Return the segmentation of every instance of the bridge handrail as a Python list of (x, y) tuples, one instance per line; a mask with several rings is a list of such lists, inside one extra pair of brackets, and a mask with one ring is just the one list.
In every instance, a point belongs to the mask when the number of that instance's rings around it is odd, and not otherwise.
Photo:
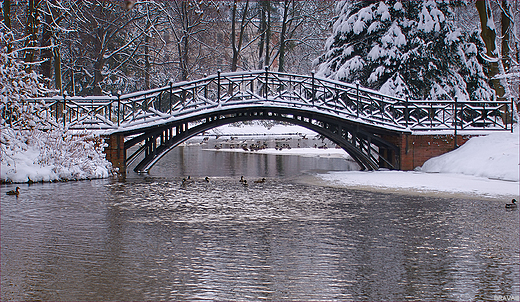
[(114, 129), (124, 125), (146, 124), (153, 121), (191, 116), (197, 112), (251, 105), (295, 107), (318, 111), (362, 122), (400, 129), (422, 130), (462, 128), (471, 129), (481, 129), (489, 125), (502, 130), (507, 129), (510, 122), (503, 116), (511, 111), (509, 101), (437, 100), (410, 100), (387, 95), (358, 85), (315, 76), (270, 71), (264, 70), (219, 73), (194, 80), (172, 83), (162, 87), (120, 95), (94, 96), (75, 96), (59, 95), (30, 99), (28, 103), (41, 103), (40, 113), (55, 115), (55, 121), (74, 127)]

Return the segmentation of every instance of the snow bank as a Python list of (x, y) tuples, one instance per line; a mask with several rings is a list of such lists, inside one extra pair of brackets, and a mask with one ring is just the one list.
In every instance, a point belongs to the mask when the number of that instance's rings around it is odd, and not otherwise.
[(299, 134), (306, 135), (316, 135), (317, 133), (313, 131), (300, 126), (294, 125), (286, 125), (278, 124), (267, 127), (257, 122), (256, 122), (251, 125), (244, 125), (230, 124), (224, 125), (210, 130), (205, 134), (214, 135), (240, 135), (242, 134), (263, 136), (268, 135), (289, 135), (287, 134), (295, 135)]
[(447, 173), (456, 173), (503, 180), (514, 181), (518, 182), (520, 177), (519, 154), (519, 137), (518, 133), (496, 133), (490, 135), (472, 138), (456, 150), (431, 159), (424, 163), (420, 171), (426, 172)]
[(444, 192), (452, 194), (466, 194), (500, 198), (505, 196), (518, 198), (520, 193), (519, 176), (520, 171), (519, 140), (518, 132), (514, 133), (496, 133), (485, 136), (472, 138), (458, 149), (427, 161), (423, 166), (415, 171), (376, 171), (366, 172), (358, 171), (334, 172), (318, 176), (329, 185), (335, 185), (368, 189), (376, 189), (418, 192)]
[(75, 180), (105, 178), (113, 174), (111, 163), (107, 161), (102, 151), (104, 145), (100, 139), (88, 134), (80, 135), (75, 135), (57, 130), (48, 132), (36, 131), (18, 131), (3, 127), (1, 138), (2, 143), (0, 177), (2, 182), (24, 183), (29, 182), (45, 182), (63, 180)]
[(256, 151), (245, 151), (241, 149), (204, 149), (208, 151), (223, 152), (234, 152), (245, 153), (243, 152), (252, 153), (263, 154), (286, 155), (293, 155), (305, 157), (310, 157), (333, 158), (339, 158), (352, 159), (343, 149), (338, 149), (332, 148), (328, 149), (308, 148), (297, 148), (278, 150), (274, 148), (265, 149)]
[[(7, 161), (1, 163), (1, 180), (6, 182), (21, 183), (25, 183), (29, 181), (38, 182), (46, 182), (62, 180), (79, 180), (86, 179), (105, 178), (111, 175), (109, 166), (92, 164), (80, 159), (75, 164), (64, 166), (55, 164), (49, 165), (43, 165), (39, 164), (40, 150), (33, 146), (24, 151), (14, 153), (10, 157), (11, 161), (8, 165)], [(87, 169), (85, 166), (89, 166)]]
[(350, 171), (348, 172), (331, 172), (327, 174), (317, 175), (328, 185), (372, 190), (393, 191), (402, 192), (425, 193), (440, 192), (454, 194), (474, 195), (498, 198), (502, 198), (506, 196), (509, 198), (519, 195), (519, 182), (504, 181), (468, 175), (441, 173), (428, 173), (413, 171)]

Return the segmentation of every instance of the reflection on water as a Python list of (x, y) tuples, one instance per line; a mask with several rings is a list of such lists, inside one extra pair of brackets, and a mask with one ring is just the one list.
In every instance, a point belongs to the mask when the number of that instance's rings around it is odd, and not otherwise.
[[(255, 169), (257, 160), (202, 152), (192, 160), (210, 163), (213, 155), (238, 160), (234, 165), (243, 167), (231, 173), (213, 168), (203, 173), (189, 165), (181, 172), (163, 173), (170, 169), (165, 163), (155, 175), (130, 177), (124, 182), (105, 180), (34, 185), (23, 188), (21, 197), (2, 198), (1, 237), (2, 300), (195, 300), (200, 299), (223, 300), (333, 300), (491, 300), (498, 296), (519, 296), (519, 212), (506, 212), (500, 202), (386, 194), (302, 184), (295, 180), (297, 173), (282, 173), (285, 178)], [(245, 188), (238, 180), (240, 174), (248, 175), (251, 184)], [(301, 170), (325, 169), (314, 164), (302, 163)], [(183, 186), (180, 180), (187, 174), (192, 175), (192, 181)], [(255, 177), (269, 176), (266, 183), (254, 184)], [(273, 164), (260, 161), (260, 166), (276, 167), (276, 159)], [(213, 175), (209, 183), (203, 180), (205, 175)], [(183, 165), (172, 159), (170, 164)]]
[(209, 149), (203, 149), (199, 146), (179, 146), (173, 150), (166, 156), (150, 171), (150, 175), (155, 176), (167, 177), (178, 176), (237, 176), (274, 177), (290, 177), (300, 175), (305, 171), (334, 171), (359, 170), (359, 166), (355, 162), (346, 160), (342, 158), (307, 157), (269, 154), (264, 154), (233, 152), (221, 152)]

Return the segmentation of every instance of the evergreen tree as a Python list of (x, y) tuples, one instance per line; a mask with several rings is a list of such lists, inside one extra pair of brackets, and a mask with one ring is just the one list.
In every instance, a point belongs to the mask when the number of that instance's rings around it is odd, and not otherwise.
[(460, 99), (483, 100), (491, 100), (494, 94), (477, 58), (478, 49), (484, 47), (477, 36), (462, 32), (452, 21), (452, 4), (445, 1), (365, 1), (350, 2), (339, 2), (336, 9), (338, 17), (333, 26), (333, 34), (327, 41), (325, 47), (327, 52), (317, 59), (318, 69), (317, 75), (347, 82), (359, 81), (360, 85), (374, 89), (386, 94), (414, 99), (451, 99), (456, 96)]

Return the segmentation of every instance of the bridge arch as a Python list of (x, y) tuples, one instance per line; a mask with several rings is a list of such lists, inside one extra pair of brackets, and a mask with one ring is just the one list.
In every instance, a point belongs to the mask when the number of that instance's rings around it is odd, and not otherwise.
[(367, 129), (371, 126), (364, 126), (322, 113), (294, 108), (258, 106), (220, 110), (209, 113), (204, 113), (196, 116), (143, 129), (138, 133), (131, 131), (121, 134), (132, 137), (125, 142), (125, 150), (139, 143), (139, 148), (125, 159), (128, 166), (138, 158), (141, 153), (144, 157), (133, 170), (137, 172), (147, 172), (167, 153), (180, 144), (202, 132), (224, 125), (240, 121), (267, 120), (281, 121), (307, 128), (325, 137), (338, 145), (350, 155), (359, 165), (364, 170), (371, 170), (386, 167), (393, 169), (398, 169), (398, 160), (399, 148), (386, 140), (381, 136), (391, 134), (383, 129)]
[[(446, 142), (452, 135), (456, 148), (461, 130), (492, 130), (505, 131), (512, 130), (513, 114), (513, 102), (497, 100), (489, 102), (466, 100), (410, 100), (387, 95), (355, 85), (309, 75), (302, 75), (269, 71), (263, 70), (220, 73), (191, 81), (175, 83), (162, 87), (120, 95), (72, 97), (66, 95), (31, 99), (27, 103), (37, 103), (35, 114), (50, 117), (49, 124), (59, 124), (68, 129), (98, 131), (110, 138), (108, 148), (104, 150), (109, 160), (122, 171), (126, 171), (127, 164), (137, 159), (139, 154), (145, 153), (144, 160), (137, 165), (136, 170), (146, 171), (171, 148), (201, 131), (235, 121), (261, 119), (282, 120), (311, 129), (334, 141), (344, 149), (365, 169), (376, 169), (382, 167), (393, 169), (411, 169), (435, 154), (439, 155), (447, 151)], [(127, 158), (126, 151), (129, 147), (142, 142), (142, 146)], [(429, 131), (454, 133), (442, 138), (437, 134), (427, 135)], [(425, 148), (421, 151), (408, 151), (415, 150), (419, 144)], [(435, 152), (430, 149), (431, 142), (435, 145)], [(420, 159), (414, 160), (416, 153), (420, 155)]]

